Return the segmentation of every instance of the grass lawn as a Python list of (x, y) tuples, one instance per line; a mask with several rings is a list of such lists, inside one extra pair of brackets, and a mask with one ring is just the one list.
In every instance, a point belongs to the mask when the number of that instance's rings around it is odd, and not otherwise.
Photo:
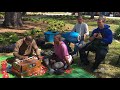
[[(118, 61), (118, 57), (120, 54), (120, 42), (117, 42), (115, 39), (113, 42), (109, 47), (109, 51), (106, 57), (104, 62), (106, 63), (104, 64), (102, 64), (99, 66), (105, 68), (105, 72), (103, 74), (102, 72), (98, 74), (99, 73), (93, 73), (99, 77), (105, 78), (120, 77), (120, 64), (118, 65), (116, 65), (117, 59)], [(84, 21), (88, 24), (89, 30), (91, 33), (96, 27), (97, 29), (97, 25), (96, 21), (90, 22), (92, 21)], [(110, 28), (114, 34), (115, 29), (120, 25), (117, 24), (107, 24), (110, 25)], [(90, 52), (89, 57), (90, 61), (93, 62), (92, 60), (94, 60), (94, 56), (96, 56), (94, 54)], [(67, 21), (69, 22), (68, 27), (72, 27), (70, 28), (72, 29), (76, 21), (70, 22), (71, 21)], [(78, 60), (79, 60), (79, 58), (75, 58)], [(85, 69), (87, 70), (86, 67)]]
[[(107, 78), (111, 78), (118, 77), (116, 78), (120, 77), (120, 64), (118, 65), (116, 65), (116, 63), (118, 59), (118, 55), (120, 55), (120, 42), (117, 42), (115, 39), (113, 42), (109, 47), (109, 51), (105, 59), (105, 64), (101, 64), (100, 67), (103, 67), (105, 70), (105, 72), (95, 73), (91, 73), (93, 74), (97, 76), (98, 77)], [(76, 20), (64, 20), (66, 24), (64, 28), (65, 31), (67, 29), (68, 31), (72, 29), (74, 26), (76, 22)], [(84, 21), (88, 24), (89, 28), (89, 30), (91, 33), (93, 29), (97, 28), (97, 26), (96, 21), (92, 20), (88, 20), (88, 19)], [(95, 57), (94, 53), (90, 52), (88, 57), (89, 57), (90, 62), (91, 62), (90, 66), (86, 67), (84, 67), (82, 68), (89, 72), (89, 67), (91, 67), (92, 63), (93, 61), (94, 63), (94, 55)], [(112, 29), (113, 33), (118, 26), (118, 24), (112, 23), (108, 24), (111, 26), (111, 31)], [(43, 25), (40, 21), (40, 25), (39, 25), (35, 27), (42, 28), (43, 28), (43, 30), (48, 26), (44, 24)], [(13, 54), (11, 53), (9, 54), (5, 53), (1, 53), (0, 56), (5, 56), (5, 55), (7, 56)], [(76, 64), (77, 63), (79, 59), (79, 55), (78, 57), (75, 57), (76, 62), (75, 60)]]

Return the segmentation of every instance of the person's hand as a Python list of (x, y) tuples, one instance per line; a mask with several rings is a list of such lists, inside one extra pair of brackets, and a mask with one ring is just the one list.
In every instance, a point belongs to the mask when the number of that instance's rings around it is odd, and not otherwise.
[(28, 59), (28, 56), (23, 56), (22, 58), (26, 60)]
[(102, 39), (102, 37), (101, 33), (99, 33), (96, 38), (98, 39)]
[(97, 37), (98, 33), (94, 33), (93, 36), (92, 35), (89, 39), (89, 41), (92, 41)]
[(98, 34), (99, 33), (95, 33), (92, 35), (96, 38)]
[(80, 43), (79, 48), (82, 48), (84, 46), (81, 44)]
[(51, 59), (50, 61), (51, 63), (55, 63), (56, 61)]
[(38, 60), (43, 60), (44, 56), (37, 56)]

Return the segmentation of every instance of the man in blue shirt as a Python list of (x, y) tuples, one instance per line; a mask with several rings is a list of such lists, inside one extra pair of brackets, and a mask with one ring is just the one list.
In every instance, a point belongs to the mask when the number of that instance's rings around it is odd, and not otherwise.
[(93, 71), (98, 68), (99, 64), (105, 59), (106, 55), (108, 52), (108, 45), (112, 43), (113, 36), (112, 35), (112, 31), (108, 28), (110, 28), (110, 26), (105, 24), (104, 21), (105, 23), (105, 19), (103, 17), (99, 17), (98, 21), (97, 19), (98, 28), (97, 28), (94, 30), (93, 31), (89, 39), (90, 41), (89, 43), (84, 46), (86, 47), (83, 47), (83, 48), (79, 50), (80, 54), (80, 59), (82, 64), (83, 63), (84, 65), (88, 65), (89, 63), (88, 59), (87, 58), (87, 53), (86, 55), (85, 51), (91, 51), (95, 52), (95, 62), (92, 67), (91, 70), (92, 71)]

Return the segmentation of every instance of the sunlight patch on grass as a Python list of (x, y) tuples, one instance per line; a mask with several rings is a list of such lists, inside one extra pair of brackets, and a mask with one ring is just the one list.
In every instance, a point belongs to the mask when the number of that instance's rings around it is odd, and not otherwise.
[(114, 42), (110, 45), (109, 46), (109, 51), (106, 57), (105, 61), (108, 63), (115, 64), (117, 62), (118, 58), (118, 57), (120, 54), (120, 43), (119, 43), (115, 41), (112, 41)]
[(115, 31), (119, 26), (119, 25), (112, 24), (108, 24), (110, 25), (110, 28), (114, 33)]

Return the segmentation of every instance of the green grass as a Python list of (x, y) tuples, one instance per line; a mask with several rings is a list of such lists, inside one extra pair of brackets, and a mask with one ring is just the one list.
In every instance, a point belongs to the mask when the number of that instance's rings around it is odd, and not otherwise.
[[(87, 72), (81, 68), (80, 67), (79, 68), (77, 64), (73, 64), (71, 68), (73, 68), (72, 72), (69, 74), (65, 73), (61, 75), (58, 75), (50, 74), (47, 72), (46, 74), (42, 76), (38, 76), (26, 77), (27, 78), (95, 78), (95, 76)], [(13, 56), (3, 56), (1, 57), (0, 58), (0, 62), (12, 57)], [(12, 78), (16, 78), (16, 76), (15, 75), (9, 74), (9, 77)], [(0, 78), (2, 78), (2, 74), (0, 72)], [(1, 67), (1, 66), (0, 65), (0, 67)]]
[[(102, 76), (103, 78), (107, 77), (111, 77), (109, 78), (116, 77), (120, 77), (120, 71), (119, 73), (120, 69), (120, 65), (116, 65), (117, 59), (118, 61), (118, 57), (120, 54), (120, 43), (119, 43), (114, 40), (110, 46), (109, 47), (109, 51), (105, 59), (105, 63), (107, 64), (102, 65), (105, 67), (110, 66), (107, 68), (111, 68), (110, 72), (108, 69), (108, 71), (105, 76), (105, 74), (102, 74), (101, 78)], [(96, 21), (90, 22), (90, 21), (85, 23), (89, 24), (88, 25), (90, 33), (91, 32), (96, 28), (97, 28), (97, 26)], [(107, 24), (110, 25), (110, 28), (112, 31), (114, 33), (117, 27), (118, 29), (119, 25), (115, 24)], [(67, 23), (68, 27), (71, 27), (71, 29), (74, 27), (75, 21), (73, 22), (71, 21), (70, 23), (70, 20), (68, 25)], [(95, 57), (94, 53), (91, 53), (90, 51), (89, 58), (89, 59), (94, 60), (94, 55)], [(109, 76), (110, 74), (111, 73), (114, 75)], [(77, 60), (79, 59), (78, 57)]]
[(94, 22), (85, 22), (90, 26), (97, 26), (97, 24), (94, 20)]
[(112, 31), (115, 32), (115, 31), (119, 26), (120, 25), (113, 24), (109, 24)]
[(117, 62), (118, 58), (118, 57), (120, 54), (120, 43), (119, 43), (115, 41), (113, 41), (113, 42), (109, 47), (109, 51), (106, 58), (106, 62), (108, 63), (115, 64)]
[[(107, 77), (107, 74), (113, 73), (114, 75), (114, 76), (119, 77), (120, 76), (120, 72), (113, 72), (114, 70), (119, 71), (120, 71), (120, 65), (116, 65), (117, 59), (118, 61), (118, 57), (120, 54), (120, 43), (119, 43), (115, 41), (113, 41), (111, 45), (109, 47), (109, 51), (105, 59), (105, 63), (107, 63), (103, 65), (106, 67), (106, 65), (109, 66), (111, 66), (107, 69), (112, 68), (113, 71), (108, 72), (105, 77)], [(74, 26), (77, 21), (75, 20), (64, 20), (65, 24), (66, 22), (65, 29), (65, 30), (69, 28), (70, 31)], [(87, 23), (89, 27), (89, 31), (92, 32), (93, 30), (93, 29), (97, 28), (97, 24), (96, 21), (92, 20), (93, 21), (88, 20), (84, 21)], [(118, 28), (119, 25), (116, 23), (112, 23), (112, 20), (111, 20), (108, 25), (110, 25), (110, 29), (114, 32), (115, 32), (115, 29)], [(94, 55), (95, 57), (94, 53), (91, 53), (90, 51), (89, 57), (90, 59), (94, 59)], [(53, 75), (54, 76), (49, 76), (46, 74), (47, 75), (42, 77), (44, 77), (48, 76), (48, 78), (53, 77), (55, 76)], [(76, 62), (80, 59), (76, 57), (76, 61), (74, 62), (78, 63)], [(74, 73), (78, 71), (75, 71), (77, 70), (73, 71)], [(66, 77), (69, 77), (69, 75), (66, 75)], [(77, 68), (79, 67), (75, 67), (73, 68)], [(114, 68), (118, 67), (117, 68), (117, 69)], [(113, 76), (109, 76), (112, 77), (113, 77)], [(47, 19), (46, 17), (45, 19)], [(62, 75), (61, 77), (63, 77)]]

